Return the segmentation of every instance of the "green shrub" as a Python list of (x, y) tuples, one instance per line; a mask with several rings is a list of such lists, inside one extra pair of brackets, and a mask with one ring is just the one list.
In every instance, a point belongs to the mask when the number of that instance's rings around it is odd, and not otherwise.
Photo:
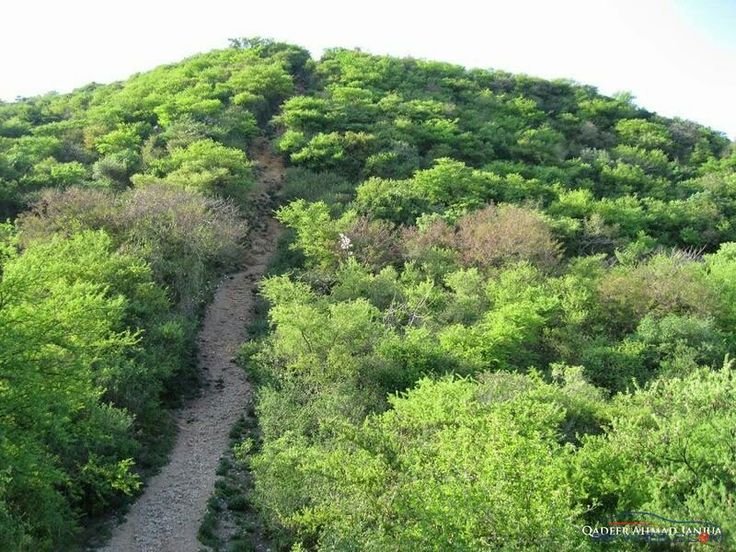
[(103, 229), (110, 233), (118, 246), (136, 251), (143, 255), (151, 266), (156, 280), (168, 288), (174, 302), (185, 315), (197, 310), (205, 298), (210, 279), (216, 271), (234, 264), (240, 252), (240, 242), (247, 231), (234, 205), (227, 201), (214, 198), (206, 198), (197, 193), (161, 185), (153, 185), (116, 195), (104, 191), (74, 188), (64, 191), (48, 190), (29, 212), (20, 216), (18, 222), (21, 244), (27, 244), (46, 239), (57, 233), (69, 235), (84, 229)]

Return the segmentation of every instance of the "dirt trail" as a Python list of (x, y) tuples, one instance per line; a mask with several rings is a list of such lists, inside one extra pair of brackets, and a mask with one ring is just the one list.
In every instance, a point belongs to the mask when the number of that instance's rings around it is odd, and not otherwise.
[[(159, 474), (151, 478), (143, 494), (133, 505), (124, 522), (114, 529), (110, 542), (100, 550), (112, 552), (196, 552), (204, 547), (197, 540), (198, 531), (217, 478), (216, 471), (219, 460), (228, 447), (228, 436), (231, 428), (243, 413), (250, 397), (250, 387), (242, 370), (234, 364), (233, 358), (246, 336), (246, 329), (252, 316), (253, 296), (258, 281), (265, 272), (268, 262), (275, 249), (280, 231), (278, 223), (264, 211), (260, 220), (250, 221), (253, 226), (250, 243), (243, 262), (243, 271), (228, 276), (220, 284), (207, 310), (199, 337), (199, 362), (208, 384), (204, 386), (201, 396), (186, 404), (177, 414), (178, 435), (168, 463)], [(269, 195), (279, 187), (284, 171), (282, 160), (273, 154), (267, 141), (257, 142), (253, 156), (259, 170), (258, 182), (251, 195), (252, 204), (263, 207), (270, 205)]]

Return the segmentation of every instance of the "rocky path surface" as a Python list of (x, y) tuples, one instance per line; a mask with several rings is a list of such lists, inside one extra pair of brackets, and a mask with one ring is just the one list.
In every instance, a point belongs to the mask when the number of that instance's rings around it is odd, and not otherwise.
[(204, 548), (198, 541), (197, 534), (217, 478), (216, 473), (219, 460), (228, 447), (230, 429), (241, 416), (250, 397), (250, 387), (242, 369), (235, 365), (233, 358), (246, 336), (246, 329), (250, 321), (256, 286), (266, 269), (270, 258), (275, 250), (280, 228), (268, 211), (269, 198), (280, 186), (284, 171), (281, 159), (273, 154), (266, 140), (256, 143), (253, 155), (259, 174), (257, 183), (251, 195), (251, 204), (263, 207), (255, 210), (261, 213), (251, 224), (253, 228), (241, 271), (224, 278), (207, 310), (199, 337), (199, 362), (206, 381), (201, 395), (184, 406), (177, 414), (178, 436), (167, 465), (149, 481), (144, 493), (132, 506), (124, 522), (114, 529), (110, 542), (100, 550), (113, 552), (196, 552)]

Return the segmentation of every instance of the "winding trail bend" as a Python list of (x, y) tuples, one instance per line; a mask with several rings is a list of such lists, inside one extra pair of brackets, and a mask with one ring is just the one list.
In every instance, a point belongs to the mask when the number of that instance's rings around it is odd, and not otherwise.
[(279, 224), (269, 215), (270, 195), (278, 190), (284, 175), (283, 161), (272, 152), (270, 145), (265, 139), (256, 142), (252, 153), (258, 172), (258, 179), (250, 198), (257, 216), (251, 223), (250, 244), (243, 259), (242, 271), (225, 277), (217, 289), (212, 302), (207, 309), (199, 338), (199, 363), (207, 382), (200, 396), (186, 404), (177, 414), (178, 436), (167, 465), (148, 482), (144, 492), (132, 506), (124, 522), (113, 530), (111, 540), (100, 550), (110, 552), (197, 552), (205, 547), (198, 542), (197, 534), (217, 479), (216, 472), (219, 460), (228, 447), (230, 430), (245, 410), (251, 391), (243, 370), (233, 363), (233, 357), (246, 338), (246, 330), (251, 317), (255, 291), (273, 253), (281, 230)]

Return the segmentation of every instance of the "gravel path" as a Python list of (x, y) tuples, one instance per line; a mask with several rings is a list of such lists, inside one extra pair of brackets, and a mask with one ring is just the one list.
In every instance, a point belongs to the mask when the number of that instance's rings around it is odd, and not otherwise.
[[(250, 387), (242, 370), (234, 364), (233, 357), (245, 339), (257, 283), (264, 273), (277, 244), (280, 227), (274, 219), (264, 213), (263, 220), (250, 221), (254, 227), (242, 271), (227, 277), (221, 282), (207, 311), (199, 337), (199, 363), (209, 384), (204, 386), (201, 395), (183, 407), (177, 415), (178, 435), (168, 463), (159, 474), (150, 479), (142, 496), (133, 504), (124, 523), (116, 527), (109, 542), (100, 550), (112, 552), (197, 552), (205, 547), (197, 541), (197, 533), (206, 510), (207, 501), (213, 492), (219, 459), (228, 447), (230, 429), (241, 416), (250, 397)], [(273, 154), (266, 140), (257, 143), (254, 155), (259, 171), (259, 178), (251, 198), (255, 204), (268, 205), (268, 194), (280, 185), (284, 171), (281, 159)]]

